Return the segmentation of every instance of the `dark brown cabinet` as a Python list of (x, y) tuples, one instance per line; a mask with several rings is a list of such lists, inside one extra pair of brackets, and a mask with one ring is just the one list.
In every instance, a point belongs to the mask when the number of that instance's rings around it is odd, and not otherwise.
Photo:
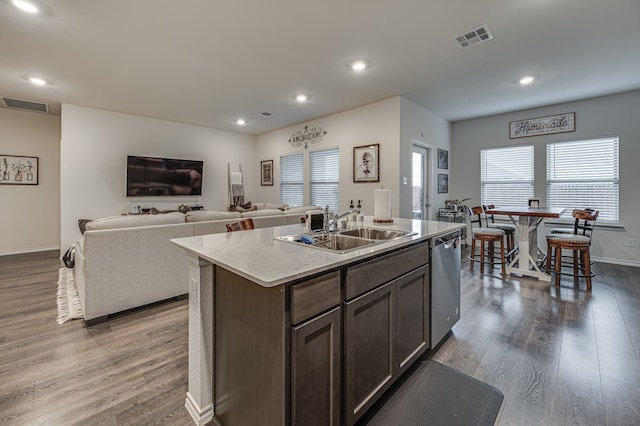
[[(389, 268), (394, 271), (394, 279), (344, 303), (344, 336), (345, 424), (353, 425), (410, 365), (427, 350), (429, 343), (429, 279), (428, 254), (423, 246), (415, 246), (383, 257), (357, 266), (347, 272), (346, 289), (354, 288), (354, 282), (360, 288), (371, 288), (371, 283), (386, 274), (385, 278), (389, 277)], [(390, 265), (383, 274), (371, 275), (372, 267)], [(367, 274), (366, 280), (362, 275)]]
[(345, 347), (345, 392), (346, 406), (345, 410), (346, 424), (351, 425), (367, 411), (392, 383), (393, 372), (395, 297), (395, 286), (393, 282), (382, 286), (352, 301), (345, 303), (345, 333), (344, 337)]
[(292, 392), (291, 404), (292, 414), (292, 425), (305, 426), (338, 426), (340, 422), (340, 402), (341, 398), (340, 387), (341, 364), (340, 360), (341, 354), (340, 336), (341, 332), (340, 321), (340, 308), (338, 307), (326, 313), (297, 326), (292, 328), (292, 354), (291, 358)]
[(400, 375), (428, 348), (430, 327), (429, 322), (429, 266), (424, 266), (396, 280), (396, 346), (395, 357), (396, 375)]
[(340, 424), (341, 394), (341, 332), (341, 282), (340, 271), (335, 271), (292, 286), (290, 295), (291, 311), (291, 424), (301, 426), (323, 426)]

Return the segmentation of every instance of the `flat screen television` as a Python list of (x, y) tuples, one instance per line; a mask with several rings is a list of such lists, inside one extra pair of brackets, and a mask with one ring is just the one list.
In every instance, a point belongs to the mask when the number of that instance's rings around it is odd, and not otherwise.
[(202, 196), (202, 185), (203, 161), (135, 156), (128, 155), (127, 160), (126, 195), (130, 197), (155, 196)]

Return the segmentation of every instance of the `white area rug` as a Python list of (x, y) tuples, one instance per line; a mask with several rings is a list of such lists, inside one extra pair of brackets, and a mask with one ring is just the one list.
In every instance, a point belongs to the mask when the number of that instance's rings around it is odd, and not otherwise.
[(84, 317), (77, 289), (75, 283), (73, 269), (65, 268), (60, 268), (59, 272), (57, 296), (57, 306), (58, 312), (57, 323), (62, 324), (71, 319)]

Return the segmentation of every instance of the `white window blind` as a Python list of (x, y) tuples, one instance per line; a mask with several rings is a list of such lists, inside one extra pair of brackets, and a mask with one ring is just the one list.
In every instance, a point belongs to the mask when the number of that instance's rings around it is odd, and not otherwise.
[(281, 203), (293, 206), (303, 206), (304, 186), (303, 153), (297, 153), (280, 157), (280, 187)]
[(314, 205), (324, 207), (328, 205), (331, 212), (338, 213), (339, 209), (339, 148), (332, 148), (332, 149), (313, 151), (310, 152), (311, 188), (311, 204)]
[(509, 206), (527, 206), (529, 198), (534, 196), (534, 145), (485, 149), (481, 150), (481, 201), (482, 205)]
[(547, 144), (547, 206), (552, 207), (558, 207), (568, 209), (563, 217), (570, 217), (573, 209), (591, 208), (599, 211), (598, 221), (613, 222), (619, 222), (619, 137), (607, 137), (597, 139), (552, 143)]

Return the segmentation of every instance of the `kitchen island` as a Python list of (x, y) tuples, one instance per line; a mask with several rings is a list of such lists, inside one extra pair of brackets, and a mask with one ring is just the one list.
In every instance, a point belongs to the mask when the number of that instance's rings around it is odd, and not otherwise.
[(311, 247), (277, 239), (304, 232), (301, 224), (171, 240), (185, 250), (189, 265), (189, 379), (186, 406), (197, 424), (213, 423), (227, 426), (250, 424), (275, 425), (354, 424), (410, 365), (429, 348), (429, 243), (431, 239), (461, 229), (462, 224), (402, 219), (395, 219), (393, 224), (374, 224), (369, 216), (363, 224), (367, 227), (410, 232), (406, 237), (384, 240), (343, 252)]

